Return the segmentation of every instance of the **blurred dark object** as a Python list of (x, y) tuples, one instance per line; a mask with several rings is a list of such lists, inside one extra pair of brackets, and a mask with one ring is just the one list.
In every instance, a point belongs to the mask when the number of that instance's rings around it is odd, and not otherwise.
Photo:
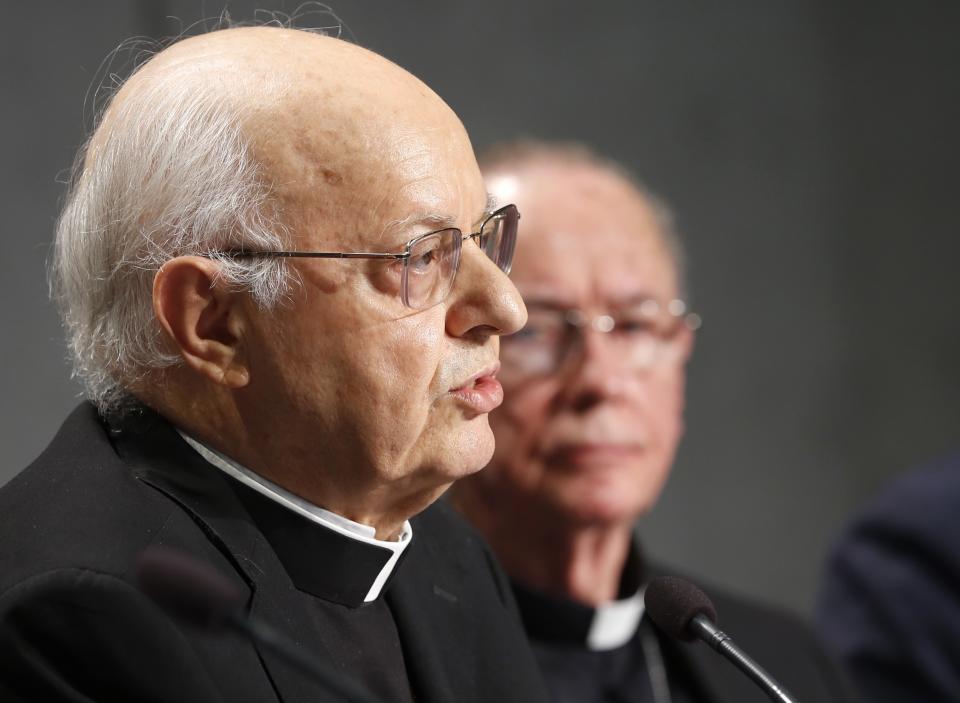
[(880, 703), (919, 701), (926, 703), (955, 703), (960, 700), (960, 453), (891, 483), (856, 519), (830, 555), (817, 614), (819, 630), (861, 688), (865, 700)]
[(226, 625), (241, 613), (246, 601), (245, 595), (228, 579), (206, 565), (180, 551), (159, 547), (151, 547), (144, 552), (137, 564), (136, 585), (167, 612), (198, 627), (216, 629)]
[(644, 592), (644, 602), (648, 613), (658, 627), (672, 637), (687, 642), (695, 642), (699, 637), (689, 629), (691, 622), (697, 615), (703, 615), (712, 622), (717, 622), (716, 608), (705, 593), (688, 581), (676, 577), (662, 576), (654, 579), (647, 586)]
[(332, 669), (321, 656), (306, 652), (279, 631), (247, 615), (243, 610), (246, 600), (244, 593), (227, 578), (208, 565), (180, 551), (162, 547), (153, 546), (144, 551), (137, 564), (136, 577), (137, 585), (159, 605), (171, 614), (201, 628), (228, 629), (247, 637), (255, 644), (275, 654), (305, 677), (315, 681), (339, 700), (361, 703), (379, 703), (377, 699), (355, 682)]

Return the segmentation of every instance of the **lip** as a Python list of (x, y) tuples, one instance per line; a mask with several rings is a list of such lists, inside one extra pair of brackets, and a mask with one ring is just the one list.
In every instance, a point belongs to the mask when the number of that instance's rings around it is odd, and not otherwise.
[(479, 372), (471, 376), (458, 386), (450, 389), (449, 393), (474, 416), (491, 412), (503, 402), (503, 388), (496, 376), (501, 364), (497, 361), (492, 363)]
[(567, 444), (559, 446), (549, 453), (549, 462), (577, 468), (586, 468), (610, 466), (615, 466), (635, 458), (644, 450), (640, 444), (621, 443), (583, 442), (584, 443)]

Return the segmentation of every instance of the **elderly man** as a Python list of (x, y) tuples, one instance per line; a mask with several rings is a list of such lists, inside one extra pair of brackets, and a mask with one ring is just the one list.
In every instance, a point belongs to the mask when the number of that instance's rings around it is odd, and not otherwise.
[(77, 374), (89, 394), (41, 457), (0, 492), (0, 699), (41, 701), (319, 701), (328, 694), (264, 648), (183, 627), (163, 614), (129, 582), (142, 551), (152, 544), (178, 548), (218, 571), (246, 595), (248, 612), (295, 642), (301, 651), (388, 702), (539, 701), (544, 694), (506, 583), (480, 541), (447, 507), (431, 505), (452, 482), (485, 466), (494, 448), (486, 414), (501, 402), (497, 340), (524, 325), (525, 307), (508, 277), (519, 215), (511, 204), (493, 212), (466, 133), (454, 113), (422, 82), (374, 53), (311, 32), (261, 27), (223, 30), (178, 42), (149, 60), (115, 93), (78, 166), (58, 227), (53, 273)]
[[(517, 252), (513, 276), (527, 303), (529, 319), (523, 331), (503, 341), (501, 378), (508, 398), (491, 420), (498, 442), (490, 468), (454, 486), (456, 503), (487, 538), (513, 580), (527, 631), (556, 701), (587, 703), (594, 701), (727, 701), (740, 703), (767, 700), (760, 690), (704, 646), (678, 647), (657, 634), (643, 617), (642, 586), (653, 571), (634, 540), (634, 522), (653, 507), (668, 476), (683, 427), (684, 366), (690, 355), (698, 322), (684, 303), (680, 246), (665, 209), (615, 166), (578, 147), (525, 143), (502, 146), (492, 152), (483, 169), (492, 193), (514, 196), (524, 211), (524, 239)], [(754, 607), (712, 592), (722, 624), (802, 701), (843, 700), (836, 674), (805, 629), (788, 616)]]

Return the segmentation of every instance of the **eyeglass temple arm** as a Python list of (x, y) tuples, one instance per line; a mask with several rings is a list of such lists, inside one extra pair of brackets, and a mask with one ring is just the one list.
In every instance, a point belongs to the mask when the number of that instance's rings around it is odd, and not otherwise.
[(305, 252), (283, 251), (246, 251), (239, 250), (223, 252), (223, 255), (233, 258), (253, 257), (258, 258), (325, 258), (348, 259), (390, 259), (401, 260), (409, 258), (410, 254), (406, 252), (398, 254), (392, 253), (352, 252)]

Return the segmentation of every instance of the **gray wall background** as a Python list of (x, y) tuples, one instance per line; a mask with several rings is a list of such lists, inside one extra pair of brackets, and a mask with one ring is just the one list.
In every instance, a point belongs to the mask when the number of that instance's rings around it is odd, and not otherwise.
[[(960, 114), (960, 5), (949, 2), (772, 2), (768, 0), (579, 2), (568, 0), (457, 2), (453, 0), (334, 0), (348, 37), (397, 61), (432, 85), (460, 113), (477, 146), (520, 135), (583, 140), (630, 165), (674, 205), (689, 248), (694, 302), (706, 320), (690, 370), (687, 436), (663, 501), (640, 527), (652, 552), (695, 574), (802, 612), (810, 608), (826, 547), (852, 511), (893, 474), (957, 447), (960, 406), (956, 399), (960, 370), (957, 179)], [(42, 449), (76, 400), (55, 313), (46, 299), (45, 266), (64, 175), (84, 134), (84, 99), (100, 61), (125, 37), (171, 35), (200, 18), (219, 15), (221, 3), (180, 1), (63, 2), (3, 3), (0, 49), (0, 193), (3, 229), (0, 286), (0, 483), (9, 479)], [(294, 10), (298, 2), (228, 2), (235, 19), (250, 18), (255, 6)], [(314, 22), (337, 24), (329, 15)]]

